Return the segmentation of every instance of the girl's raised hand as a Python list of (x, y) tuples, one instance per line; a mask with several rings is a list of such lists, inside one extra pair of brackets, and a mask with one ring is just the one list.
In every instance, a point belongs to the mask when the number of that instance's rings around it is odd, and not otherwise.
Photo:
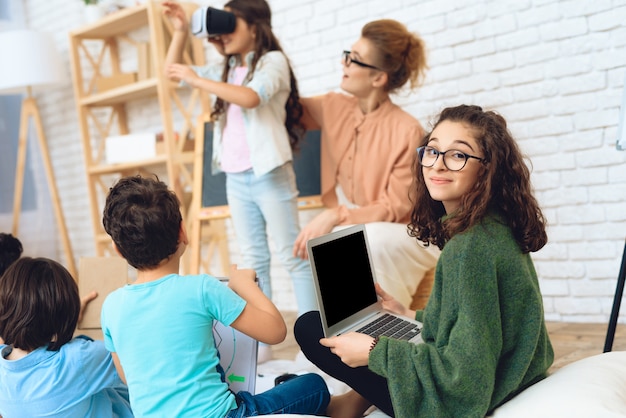
[(166, 16), (170, 18), (175, 31), (181, 31), (186, 32), (188, 29), (188, 22), (186, 14), (182, 7), (178, 3), (171, 1), (164, 1), (162, 4), (164, 8), (163, 12)]
[(192, 87), (198, 87), (194, 84), (195, 80), (200, 80), (200, 78), (191, 67), (183, 64), (178, 64), (174, 63), (169, 65), (166, 69), (166, 74), (169, 79), (175, 81), (184, 81)]

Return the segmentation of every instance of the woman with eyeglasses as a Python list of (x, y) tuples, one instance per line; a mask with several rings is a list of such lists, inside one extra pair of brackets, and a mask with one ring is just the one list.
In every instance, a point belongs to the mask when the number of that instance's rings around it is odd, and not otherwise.
[(294, 246), (294, 255), (307, 259), (306, 243), (309, 239), (323, 235), (338, 227), (362, 223), (366, 225), (377, 280), (391, 294), (404, 305), (408, 307), (424, 274), (435, 266), (439, 252), (435, 247), (428, 248), (415, 242), (406, 232), (411, 206), (408, 196), (411, 179), (411, 165), (417, 144), (423, 135), (423, 129), (419, 121), (391, 101), (390, 95), (405, 86), (414, 89), (420, 85), (427, 69), (425, 47), (422, 39), (395, 20), (384, 19), (367, 23), (362, 29), (361, 37), (353, 44), (351, 51), (344, 51), (342, 56), (343, 74), (340, 86), (347, 94), (331, 92), (320, 96), (299, 99), (304, 107), (303, 123), (310, 129), (321, 129), (322, 139), (321, 174), (321, 198), (325, 208), (300, 231)]
[(442, 249), (436, 270), (433, 292), (424, 311), (410, 311), (378, 285), (377, 290), (387, 310), (421, 321), (423, 343), (415, 344), (386, 337), (352, 333), (324, 339), (318, 312), (310, 312), (300, 317), (295, 324), (295, 336), (305, 355), (326, 373), (348, 384), (354, 390), (332, 398), (327, 413), (332, 417), (359, 417), (373, 404), (388, 415), (400, 417), (483, 417), (527, 387), (545, 377), (554, 357), (544, 320), (543, 304), (536, 272), (530, 254), (542, 248), (547, 242), (545, 220), (532, 192), (529, 169), (503, 118), (493, 111), (485, 111), (477, 106), (463, 105), (443, 110), (431, 133), (426, 136), (420, 145), (414, 168), (413, 205), (409, 227), (411, 236), (422, 242)]

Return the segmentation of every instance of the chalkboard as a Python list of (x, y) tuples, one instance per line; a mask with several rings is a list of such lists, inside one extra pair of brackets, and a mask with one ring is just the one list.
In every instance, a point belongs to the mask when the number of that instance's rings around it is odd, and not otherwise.
[[(299, 143), (298, 148), (294, 153), (294, 168), (299, 197), (315, 196), (320, 194), (320, 130), (307, 131), (304, 138)], [(226, 190), (225, 186), (226, 176), (222, 172), (214, 175), (211, 172), (212, 147), (213, 143), (213, 131), (211, 123), (206, 123), (204, 131), (203, 181), (202, 184), (202, 206), (207, 207), (227, 205)]]
[(211, 165), (212, 157), (213, 135), (213, 127), (211, 123), (205, 123), (204, 130), (204, 146), (203, 165), (202, 198), (202, 207), (206, 207), (227, 205), (226, 191), (225, 186), (226, 178), (225, 173), (221, 172), (217, 174), (213, 175)]

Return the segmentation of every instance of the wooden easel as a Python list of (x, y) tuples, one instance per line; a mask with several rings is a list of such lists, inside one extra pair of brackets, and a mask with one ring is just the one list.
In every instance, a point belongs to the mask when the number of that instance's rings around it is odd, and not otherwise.
[(26, 161), (28, 130), (29, 121), (31, 117), (34, 122), (49, 189), (53, 208), (66, 258), (67, 268), (71, 275), (76, 279), (76, 268), (72, 250), (61, 206), (49, 153), (36, 100), (32, 96), (32, 90), (30, 86), (28, 87), (27, 97), (23, 100), (21, 110), (17, 160), (16, 167), (13, 209), (13, 219), (12, 234), (18, 238), (19, 219), (21, 210), (24, 178)]
[(604, 349), (603, 352), (610, 352), (612, 349), (613, 343), (619, 315), (620, 306), (626, 280), (626, 243), (625, 243), (620, 270), (618, 276), (615, 294), (609, 323), (606, 336)]
[[(222, 274), (228, 274), (230, 262), (225, 220), (230, 217), (230, 211), (226, 201), (210, 206), (203, 206), (203, 197), (204, 191), (203, 182), (205, 178), (203, 171), (211, 168), (205, 167), (205, 146), (212, 146), (212, 137), (205, 132), (210, 121), (210, 115), (207, 110), (203, 115), (199, 115), (196, 127), (194, 157), (194, 183), (189, 214), (187, 218), (191, 222), (189, 238), (189, 257), (188, 264), (190, 274), (199, 274), (201, 265), (208, 273), (208, 266), (214, 254), (219, 252)], [(298, 210), (318, 209), (323, 207), (319, 193), (320, 165), (320, 130), (308, 131), (301, 145), (311, 144), (307, 152), (298, 153), (294, 154), (294, 169), (299, 190), (304, 195), (298, 198)], [(208, 263), (201, 255), (202, 243), (208, 243)], [(316, 178), (312, 185), (307, 183), (306, 178)]]
[[(194, 167), (192, 201), (188, 217), (191, 223), (190, 230), (190, 249), (189, 272), (193, 274), (198, 274), (202, 264), (205, 271), (209, 272), (210, 261), (217, 250), (219, 252), (222, 275), (227, 275), (229, 271), (230, 259), (225, 225), (225, 221), (230, 215), (227, 205), (211, 208), (204, 208), (202, 204), (205, 136), (205, 129), (210, 120), (210, 113), (206, 112), (199, 116), (196, 125), (194, 157)], [(203, 241), (208, 243), (208, 256), (205, 264), (201, 255)]]

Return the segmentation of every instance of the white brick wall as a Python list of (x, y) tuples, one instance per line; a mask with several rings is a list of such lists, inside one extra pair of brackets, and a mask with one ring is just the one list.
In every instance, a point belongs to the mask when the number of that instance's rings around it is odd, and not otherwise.
[[(550, 224), (548, 245), (534, 256), (545, 301), (546, 317), (551, 320), (604, 322), (608, 321), (626, 233), (626, 153), (614, 149), (626, 64), (626, 0), (522, 0), (513, 2), (441, 0), (269, 0), (274, 12), (274, 28), (292, 62), (303, 96), (337, 89), (340, 79), (339, 53), (356, 41), (364, 22), (385, 17), (398, 19), (425, 39), (429, 52), (430, 69), (426, 84), (416, 92), (396, 99), (427, 126), (434, 116), (445, 106), (471, 102), (502, 113), (532, 162), (534, 186)], [(76, 257), (93, 255), (94, 249), (78, 127), (69, 69), (67, 31), (82, 24), (82, 2), (78, 0), (24, 0), (28, 26), (51, 32), (66, 61), (69, 76), (64, 86), (38, 96)], [(295, 309), (289, 281), (282, 267), (275, 265), (275, 301), (281, 309)], [(157, 107), (148, 101), (134, 116), (131, 124), (146, 127), (158, 122)], [(198, 1), (220, 7), (224, 1)], [(0, 216), (1, 229), (9, 229), (7, 221)], [(236, 245), (230, 244), (236, 262)], [(619, 320), (626, 323), (626, 311)]]

